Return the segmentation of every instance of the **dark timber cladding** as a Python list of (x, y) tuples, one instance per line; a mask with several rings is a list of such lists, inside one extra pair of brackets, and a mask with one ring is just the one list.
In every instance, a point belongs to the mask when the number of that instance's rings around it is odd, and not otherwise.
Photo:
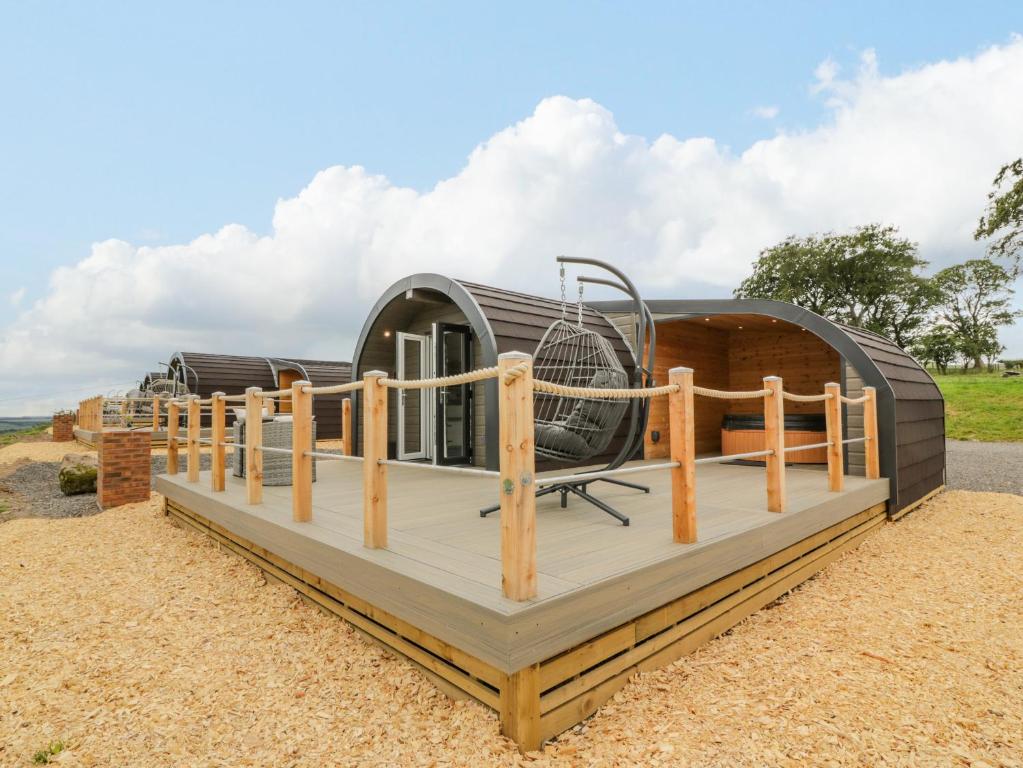
[[(282, 371), (294, 372), (293, 380), (306, 379), (316, 387), (348, 383), (351, 379), (351, 364), (347, 362), (308, 360), (292, 358), (275, 358), (188, 352), (179, 352), (173, 356), (170, 363), (171, 374), (187, 386), (189, 392), (205, 399), (217, 391), (238, 395), (253, 385), (269, 391), (278, 389)], [(335, 439), (340, 437), (340, 419), (342, 395), (321, 395), (314, 398), (314, 414), (317, 424), (317, 437), (323, 439)], [(228, 407), (228, 424), (233, 423), (233, 409)], [(203, 416), (204, 426), (209, 426), (209, 416)]]
[(893, 389), (895, 400), (895, 430), (898, 473), (897, 496), (897, 508), (908, 506), (944, 483), (945, 461), (945, 438), (944, 403), (939, 389), (930, 375), (911, 357), (892, 341), (868, 331), (843, 325), (842, 329), (866, 352)]
[[(393, 375), (394, 363), (390, 360), (384, 362), (374, 357), (374, 338), (380, 337), (386, 322), (401, 321), (400, 303), (409, 297), (434, 296), (454, 305), (471, 329), (474, 343), (473, 368), (496, 366), (498, 354), (514, 351), (533, 354), (547, 327), (562, 317), (563, 309), (560, 301), (449, 278), (438, 274), (422, 273), (403, 278), (386, 290), (371, 310), (358, 340), (353, 358), (353, 376), (360, 377), (374, 367), (384, 367)], [(635, 364), (631, 348), (617, 328), (601, 313), (584, 304), (582, 311), (583, 326), (596, 331), (608, 340), (631, 378)], [(482, 389), (483, 403), (482, 413), (486, 426), (482, 450), (487, 468), (498, 469), (496, 381), (490, 379)], [(596, 463), (617, 453), (621, 440), (628, 431), (628, 419), (624, 419), (618, 434), (607, 450), (607, 456), (591, 458), (590, 463)], [(578, 317), (578, 305), (570, 302), (565, 310), (566, 318), (574, 323)], [(360, 427), (357, 415), (353, 413), (354, 428), (357, 434)], [(399, 325), (392, 330), (410, 330)], [(358, 406), (358, 396), (353, 402)]]
[[(817, 336), (838, 352), (845, 364), (853, 369), (864, 386), (875, 386), (878, 398), (879, 450), (882, 476), (891, 479), (889, 514), (893, 515), (944, 484), (945, 460), (944, 429), (944, 402), (939, 389), (928, 373), (905, 351), (889, 340), (871, 332), (830, 321), (808, 310), (785, 302), (753, 299), (729, 300), (652, 300), (647, 304), (658, 322), (679, 319), (733, 315), (761, 315), (798, 325)], [(594, 302), (593, 307), (615, 319), (631, 313), (632, 307), (627, 301)]]

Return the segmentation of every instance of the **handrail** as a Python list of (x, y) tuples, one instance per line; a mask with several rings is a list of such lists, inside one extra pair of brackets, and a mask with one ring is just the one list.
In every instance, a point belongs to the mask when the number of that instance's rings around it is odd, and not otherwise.
[(670, 384), (661, 386), (631, 389), (611, 389), (587, 387), (576, 387), (557, 384), (543, 380), (535, 379), (533, 383), (533, 389), (541, 392), (574, 398), (630, 399), (635, 398), (649, 398), (666, 395), (678, 392), (678, 386)]
[(590, 472), (584, 472), (561, 476), (551, 477), (537, 477), (536, 484), (540, 486), (564, 484), (570, 482), (576, 483), (589, 480), (595, 480), (603, 478), (668, 469), (674, 469), (680, 466), (679, 462), (666, 462), (653, 465), (644, 465), (633, 467), (624, 467), (608, 470), (601, 470)]
[(771, 396), (773, 392), (768, 388), (750, 391), (727, 391), (694, 386), (693, 390), (695, 394), (707, 397), (719, 399), (754, 399)]
[[(551, 493), (558, 485), (576, 485), (633, 474), (668, 470), (671, 475), (671, 512), (673, 541), (682, 544), (696, 543), (695, 467), (765, 457), (768, 512), (785, 512), (785, 458), (786, 454), (827, 448), (829, 490), (842, 490), (844, 444), (865, 443), (868, 479), (878, 478), (876, 391), (867, 386), (861, 399), (842, 396), (839, 384), (827, 383), (823, 395), (786, 393), (778, 376), (764, 377), (764, 389), (731, 391), (695, 386), (692, 368), (672, 368), (666, 385), (624, 390), (569, 386), (532, 378), (532, 358), (517, 352), (499, 355), (498, 365), (449, 376), (420, 379), (391, 379), (382, 371), (367, 372), (360, 381), (316, 388), (306, 381), (296, 381), (291, 388), (265, 392), (250, 386), (244, 395), (216, 393), (205, 400), (195, 395), (163, 401), (175, 416), (175, 428), (168, 433), (168, 451), (176, 458), (167, 471), (176, 473), (178, 445), (187, 444), (189, 454), (188, 481), (199, 479), (199, 445), (214, 445), (213, 491), (225, 491), (226, 446), (246, 451), (246, 494), (249, 504), (262, 503), (262, 458), (265, 453), (292, 456), (292, 519), (299, 524), (312, 520), (312, 469), (314, 460), (358, 462), (362, 464), (364, 545), (370, 548), (387, 548), (387, 468), (399, 465), (403, 471), (440, 473), (497, 480), (501, 511), (502, 581), (505, 596), (518, 601), (536, 596), (536, 492)], [(533, 395), (540, 392), (580, 399), (645, 399), (667, 396), (669, 461), (536, 477), (533, 435)], [(498, 397), (500, 471), (399, 461), (388, 458), (388, 389), (415, 390), (463, 385), (496, 378), (502, 385)], [(764, 450), (695, 458), (695, 396), (727, 400), (763, 399)], [(310, 448), (314, 395), (362, 391), (364, 430), (363, 456), (349, 456), (350, 442), (342, 455)], [(824, 402), (828, 441), (808, 445), (784, 446), (784, 402)], [(294, 410), (291, 448), (262, 446), (262, 405), (276, 397), (290, 398)], [(242, 401), (252, 421), (245, 443), (235, 443), (225, 435), (226, 403)], [(864, 403), (864, 436), (842, 439), (842, 403)], [(83, 412), (102, 415), (104, 399), (100, 396), (81, 403)], [(187, 438), (176, 435), (178, 408), (187, 406)], [(200, 421), (212, 413), (212, 437), (202, 437)], [(348, 418), (344, 431), (349, 434), (351, 400), (346, 398)]]
[(755, 451), (719, 456), (698, 458), (693, 461), (694, 464), (699, 465), (718, 463), (722, 463), (731, 461), (770, 456), (776, 455), (772, 448), (767, 450)]
[(384, 377), (379, 378), (379, 384), (388, 388), (401, 389), (420, 389), (437, 388), (471, 383), (497, 377), (499, 369), (495, 366), (443, 377), (438, 377), (427, 379), (392, 379)]
[(787, 446), (783, 449), (785, 453), (805, 451), (813, 449), (817, 449), (830, 447), (832, 443), (829, 441), (819, 443), (794, 446)]
[(800, 402), (816, 402), (830, 400), (833, 396), (829, 393), (814, 395), (801, 395), (785, 391), (784, 390), (783, 395), (785, 400)]

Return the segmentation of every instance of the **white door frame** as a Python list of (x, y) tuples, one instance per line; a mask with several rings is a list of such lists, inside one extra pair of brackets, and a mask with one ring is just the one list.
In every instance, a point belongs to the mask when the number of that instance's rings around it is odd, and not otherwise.
[[(430, 407), (429, 391), (425, 389), (411, 390), (401, 388), (398, 392), (397, 409), (397, 455), (399, 460), (422, 459), (429, 458), (432, 453), (429, 441)], [(419, 377), (425, 378), (429, 377), (430, 338), (426, 335), (396, 332), (396, 367), (398, 379), (406, 379), (404, 350), (406, 341), (419, 344), (420, 360)], [(406, 425), (405, 420), (405, 403), (407, 397), (420, 397), (420, 451), (405, 452)]]

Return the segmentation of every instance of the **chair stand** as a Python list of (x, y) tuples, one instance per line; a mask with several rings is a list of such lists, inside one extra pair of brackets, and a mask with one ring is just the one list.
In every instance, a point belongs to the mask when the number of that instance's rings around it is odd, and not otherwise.
[[(558, 492), (560, 496), (560, 508), (567, 508), (568, 496), (571, 492), (618, 520), (626, 527), (630, 525), (629, 518), (601, 500), (586, 491), (589, 484), (601, 481), (639, 490), (645, 493), (650, 493), (650, 487), (611, 478), (598, 478), (590, 480), (561, 483), (540, 488), (535, 493), (536, 498)], [(494, 505), (480, 510), (480, 516), (485, 517), (491, 513), (500, 509), (500, 505)]]

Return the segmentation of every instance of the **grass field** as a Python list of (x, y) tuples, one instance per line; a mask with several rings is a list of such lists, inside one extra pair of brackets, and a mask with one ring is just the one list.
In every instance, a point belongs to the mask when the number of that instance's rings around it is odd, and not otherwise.
[(984, 441), (1004, 441), (1023, 442), (1023, 377), (1002, 378), (1000, 374), (964, 374), (934, 375), (945, 398), (946, 404), (946, 434), (950, 439)]
[(27, 437), (38, 435), (46, 431), (50, 425), (50, 421), (43, 423), (37, 424), (27, 428), (9, 431), (0, 433), (0, 447), (15, 443)]

